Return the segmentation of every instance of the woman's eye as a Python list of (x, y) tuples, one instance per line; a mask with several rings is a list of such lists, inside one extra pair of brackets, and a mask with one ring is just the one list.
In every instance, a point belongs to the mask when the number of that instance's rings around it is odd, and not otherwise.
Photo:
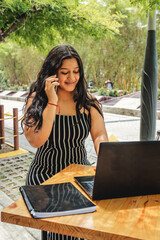
[[(61, 72), (63, 75), (66, 75), (70, 72)], [(78, 74), (79, 72), (80, 71), (76, 71), (75, 73), (74, 71), (74, 74)]]
[(60, 72), (64, 75), (67, 75), (69, 73), (67, 72)]

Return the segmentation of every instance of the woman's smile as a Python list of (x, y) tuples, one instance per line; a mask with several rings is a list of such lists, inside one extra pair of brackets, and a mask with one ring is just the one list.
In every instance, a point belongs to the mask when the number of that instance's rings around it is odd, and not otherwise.
[(65, 84), (70, 85), (72, 85), (76, 83), (77, 82), (65, 82)]

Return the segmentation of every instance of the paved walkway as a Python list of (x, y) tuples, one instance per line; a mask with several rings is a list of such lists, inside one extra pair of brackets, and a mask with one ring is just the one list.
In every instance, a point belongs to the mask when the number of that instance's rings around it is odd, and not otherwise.
[[(27, 173), (29, 165), (32, 160), (33, 156), (33, 153), (28, 152), (27, 154), (17, 155), (17, 156), (0, 159), (0, 179), (1, 183), (0, 188), (0, 210), (4, 209), (6, 207), (16, 200), (21, 197), (19, 192), (19, 188), (20, 186), (25, 184), (26, 173)], [(40, 231), (29, 228), (25, 228), (23, 227), (5, 223), (0, 222), (0, 240), (31, 240), (40, 239)]]

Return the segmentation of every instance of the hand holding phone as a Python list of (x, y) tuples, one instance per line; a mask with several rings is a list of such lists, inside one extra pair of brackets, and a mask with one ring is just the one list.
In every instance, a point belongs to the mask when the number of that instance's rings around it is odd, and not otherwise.
[(56, 75), (52, 75), (54, 76), (51, 76), (46, 79), (45, 86), (45, 91), (48, 98), (48, 100), (52, 101), (56, 101), (57, 99), (57, 93), (56, 95), (57, 91), (57, 88), (59, 85), (58, 79)]

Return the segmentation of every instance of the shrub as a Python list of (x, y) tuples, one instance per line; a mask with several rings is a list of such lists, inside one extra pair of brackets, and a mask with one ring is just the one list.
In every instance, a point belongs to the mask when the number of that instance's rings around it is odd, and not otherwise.
[(119, 94), (118, 90), (114, 89), (113, 90), (109, 90), (109, 96), (118, 97), (119, 95)]
[(3, 92), (4, 91), (8, 89), (7, 85), (3, 85), (2, 88)]
[(22, 88), (25, 92), (26, 91), (28, 90), (28, 86), (27, 85), (23, 85)]
[(92, 88), (88, 89), (89, 92), (92, 93), (98, 92), (98, 88)]
[(127, 95), (127, 90), (123, 90), (123, 95)]
[(160, 89), (158, 89), (158, 100), (160, 100)]
[(106, 88), (101, 88), (98, 90), (98, 94), (104, 96), (108, 96), (108, 92)]
[(15, 91), (18, 91), (19, 90), (19, 86), (17, 85), (15, 85), (14, 88)]

